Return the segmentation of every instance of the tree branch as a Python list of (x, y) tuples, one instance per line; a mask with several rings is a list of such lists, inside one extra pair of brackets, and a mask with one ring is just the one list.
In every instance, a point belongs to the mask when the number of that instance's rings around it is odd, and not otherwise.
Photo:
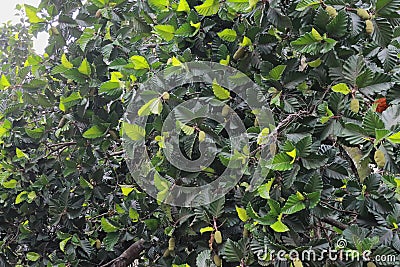
[(144, 242), (146, 242), (142, 239), (133, 244), (127, 249), (117, 258), (101, 266), (102, 267), (109, 267), (107, 266), (116, 267), (126, 267), (130, 265), (135, 259), (139, 258), (140, 254), (144, 249)]
[(321, 221), (336, 227), (340, 229), (340, 230), (344, 230), (349, 226), (345, 224), (334, 219), (329, 217), (324, 217), (326, 218), (321, 218)]

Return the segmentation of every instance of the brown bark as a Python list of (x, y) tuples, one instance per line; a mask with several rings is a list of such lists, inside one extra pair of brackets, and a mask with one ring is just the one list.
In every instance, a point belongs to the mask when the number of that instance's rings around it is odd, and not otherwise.
[(135, 259), (139, 258), (141, 252), (143, 251), (144, 247), (144, 242), (146, 242), (142, 239), (133, 244), (127, 249), (117, 258), (101, 266), (102, 267), (109, 267), (107, 266), (116, 267), (126, 267), (130, 265)]

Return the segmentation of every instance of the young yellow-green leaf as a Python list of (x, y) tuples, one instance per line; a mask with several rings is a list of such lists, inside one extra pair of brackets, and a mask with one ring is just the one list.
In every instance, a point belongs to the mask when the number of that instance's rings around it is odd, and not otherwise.
[(252, 44), (252, 43), (251, 39), (245, 36), (244, 36), (242, 41), (240, 45), (240, 46), (244, 47), (253, 45)]
[(235, 30), (231, 29), (225, 29), (222, 31), (217, 33), (217, 34), (222, 40), (230, 42), (234, 42), (236, 40), (237, 36), (237, 34)]
[(279, 65), (275, 67), (269, 72), (269, 77), (273, 80), (277, 81), (280, 80), (286, 68), (286, 65)]
[(179, 121), (176, 122), (177, 127), (181, 129), (186, 135), (191, 135), (193, 134), (195, 129), (194, 128), (194, 127), (189, 126)]
[(230, 62), (230, 55), (227, 55), (226, 59), (221, 59), (219, 63), (222, 65), (228, 66)]
[(125, 122), (124, 124), (123, 122), (123, 130), (124, 132), (131, 140), (136, 141), (140, 140), (144, 138), (146, 133), (144, 128), (135, 124), (130, 124)]
[(258, 145), (262, 145), (266, 143), (267, 143), (269, 134), (270, 132), (269, 128), (264, 128), (259, 134), (257, 138), (257, 143)]
[(315, 68), (321, 65), (322, 61), (320, 58), (317, 58), (316, 60), (306, 63), (311, 67)]
[(72, 237), (67, 237), (69, 238), (66, 238), (59, 243), (60, 250), (63, 252), (65, 252), (65, 247), (67, 243)]
[(220, 5), (219, 1), (217, 0), (205, 0), (203, 4), (196, 6), (195, 7), (196, 11), (201, 15), (206, 16), (210, 16), (214, 15), (218, 12)]
[(150, 67), (147, 61), (143, 56), (135, 55), (131, 57), (130, 60), (132, 63), (134, 67), (132, 67), (136, 70), (147, 69), (151, 68)]
[(123, 78), (124, 77), (122, 73), (120, 72), (111, 72), (111, 77), (110, 82), (112, 82), (119, 83), (121, 78)]
[(291, 263), (293, 263), (293, 267), (303, 267), (302, 261), (299, 259), (297, 258), (292, 260), (294, 261)]
[(101, 226), (104, 232), (109, 233), (115, 232), (119, 230), (119, 227), (118, 227), (113, 224), (107, 219), (103, 217), (102, 216), (101, 222)]
[(266, 200), (270, 199), (270, 191), (273, 184), (275, 180), (275, 178), (271, 178), (267, 183), (260, 186), (257, 190), (257, 191), (261, 198), (268, 199)]
[(11, 85), (7, 78), (3, 73), (0, 80), (0, 85), (1, 89), (5, 89), (4, 90), (11, 86)]
[(4, 188), (8, 189), (12, 189), (16, 188), (17, 184), (18, 186), (18, 181), (14, 179), (11, 179), (11, 180), (3, 182), (2, 185)]
[(177, 10), (179, 12), (185, 12), (189, 13), (190, 11), (190, 7), (187, 2), (186, 0), (180, 0), (178, 5)]
[(62, 66), (63, 66), (68, 69), (70, 69), (74, 67), (73, 65), (68, 59), (66, 55), (67, 54), (63, 54), (61, 58), (61, 60)]
[(215, 96), (219, 99), (222, 100), (226, 100), (230, 98), (230, 92), (221, 86), (214, 80), (212, 86), (213, 91)]
[(17, 205), (21, 203), (27, 199), (28, 192), (27, 191), (23, 191), (21, 192), (20, 192), (17, 196), (15, 200), (15, 204), (17, 204)]
[(274, 232), (278, 232), (280, 233), (289, 231), (289, 229), (284, 223), (283, 224), (281, 220), (282, 214), (278, 217), (278, 221), (273, 224), (270, 226), (272, 230), (276, 231)]
[(87, 139), (93, 139), (101, 137), (105, 134), (105, 130), (104, 128), (97, 125), (94, 125), (83, 133), (82, 136)]
[(239, 208), (241, 207), (236, 206), (236, 210), (239, 218), (241, 221), (246, 222), (249, 218), (245, 209), (243, 208)]
[(38, 253), (34, 252), (28, 252), (26, 256), (26, 257), (29, 261), (36, 262), (38, 259), (39, 261), (40, 255)]
[(139, 213), (137, 212), (138, 211), (132, 208), (129, 208), (129, 215), (130, 219), (134, 222), (138, 222), (140, 217)]
[(201, 22), (195, 23), (191, 21), (190, 22), (190, 26), (196, 29), (195, 33), (192, 34), (196, 34), (200, 28), (201, 24)]
[(292, 151), (288, 152), (285, 153), (290, 156), (292, 159), (293, 160), (289, 163), (293, 164), (296, 158), (297, 154), (296, 148), (295, 147)]
[(30, 23), (34, 24), (42, 22), (44, 22), (44, 19), (38, 17), (37, 12), (38, 12), (37, 8), (34, 7), (30, 5), (24, 4), (25, 12), (27, 16)]
[(79, 68), (78, 69), (79, 72), (87, 76), (90, 76), (91, 74), (91, 67), (89, 63), (86, 58), (82, 61), (82, 62)]
[(200, 233), (202, 234), (206, 232), (210, 232), (214, 231), (214, 228), (209, 226), (210, 227), (204, 227), (200, 229)]
[(120, 185), (121, 191), (124, 196), (128, 196), (134, 189), (132, 186), (128, 185)]
[(172, 58), (168, 59), (168, 64), (171, 64), (173, 66), (177, 66), (175, 67), (180, 66), (182, 65), (182, 62), (174, 56)]
[(154, 9), (160, 11), (168, 11), (169, 4), (170, 6), (169, 0), (148, 0), (149, 5)]
[(163, 108), (162, 101), (160, 98), (154, 98), (150, 100), (145, 104), (138, 110), (138, 115), (141, 116), (147, 116), (151, 114), (155, 114), (157, 115), (161, 114)]
[(348, 84), (342, 83), (338, 83), (340, 84), (337, 84), (333, 86), (332, 87), (332, 91), (344, 94), (345, 95), (349, 94), (351, 91), (347, 85)]
[(322, 41), (323, 39), (323, 38), (316, 29), (312, 28), (311, 34), (316, 41)]
[(28, 157), (21, 149), (17, 148), (16, 149), (16, 154), (17, 158), (24, 158), (22, 157), (28, 158)]
[(175, 30), (174, 26), (170, 25), (157, 25), (155, 26), (154, 27), (155, 33), (159, 35), (162, 38), (167, 41), (171, 41), (174, 37)]
[(389, 136), (390, 137), (387, 137), (388, 140), (395, 144), (400, 144), (400, 132), (398, 132), (394, 134)]

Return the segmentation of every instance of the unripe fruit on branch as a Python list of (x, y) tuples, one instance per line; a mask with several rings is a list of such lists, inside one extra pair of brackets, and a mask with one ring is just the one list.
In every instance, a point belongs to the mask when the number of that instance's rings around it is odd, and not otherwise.
[(222, 109), (222, 116), (226, 117), (229, 113), (230, 111), (230, 107), (227, 105), (225, 105)]
[(360, 8), (358, 8), (357, 11), (357, 15), (361, 18), (365, 20), (366, 20), (370, 19), (370, 15), (367, 10)]
[(386, 162), (385, 156), (383, 151), (379, 150), (376, 150), (374, 155), (374, 159), (377, 164), (378, 167), (384, 167), (384, 166)]
[(59, 35), (60, 34), (57, 28), (53, 26), (51, 28), (51, 33), (55, 35)]
[(373, 24), (371, 20), (367, 20), (365, 21), (366, 25), (366, 30), (367, 34), (372, 34), (374, 30), (374, 28)]
[(327, 6), (325, 9), (327, 13), (328, 13), (330, 17), (335, 18), (337, 15), (337, 11), (334, 7), (330, 6)]
[(205, 140), (206, 136), (205, 132), (204, 131), (200, 131), (199, 134), (198, 139), (199, 137), (199, 142), (203, 142)]
[(214, 238), (217, 244), (221, 244), (222, 242), (222, 235), (220, 231), (216, 231), (214, 235)]
[(222, 265), (222, 261), (220, 257), (216, 254), (215, 254), (213, 258), (214, 263), (217, 267), (221, 267)]
[(170, 250), (168, 249), (167, 248), (164, 252), (162, 257), (165, 258), (169, 257), (170, 255)]
[(96, 18), (100, 18), (102, 15), (102, 10), (100, 9), (98, 9), (95, 15)]
[(233, 57), (233, 59), (237, 60), (243, 57), (245, 53), (245, 48), (243, 47), (241, 45), (235, 53)]
[(175, 240), (174, 238), (170, 238), (169, 241), (168, 246), (168, 250), (170, 251), (174, 251), (175, 247)]
[(355, 113), (358, 113), (359, 111), (360, 106), (359, 105), (359, 100), (354, 98), (354, 99), (351, 100), (350, 106), (350, 110)]
[(169, 100), (170, 98), (170, 94), (168, 92), (164, 92), (162, 95), (162, 99), (165, 100)]
[(98, 249), (98, 251), (101, 247), (101, 241), (98, 239), (96, 239), (95, 244), (96, 249)]
[(249, 237), (249, 233), (248, 229), (244, 228), (243, 233), (243, 237), (245, 237), (245, 238)]

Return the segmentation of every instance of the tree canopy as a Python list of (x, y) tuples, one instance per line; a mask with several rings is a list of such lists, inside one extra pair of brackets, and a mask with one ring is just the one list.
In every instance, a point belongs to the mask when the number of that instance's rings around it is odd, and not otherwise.
[[(140, 266), (242, 266), (399, 266), (400, 170), (400, 0), (279, 0), (145, 0), (42, 0), (38, 7), (24, 5), (26, 21), (15, 25), (8, 24), (0, 27), (0, 100), (0, 266), (100, 266), (106, 264), (124, 267), (136, 257)], [(240, 96), (218, 84), (190, 83), (164, 93), (145, 91), (147, 101), (137, 109), (148, 117), (145, 129), (129, 129), (145, 138), (151, 163), (163, 177), (154, 177), (157, 198), (150, 197), (136, 182), (125, 161), (123, 116), (140, 85), (170, 67), (179, 67), (194, 61), (213, 62), (239, 70), (261, 88), (258, 100), (270, 107), (276, 125), (262, 125), (259, 113), (244, 102)], [(205, 118), (177, 123), (181, 129), (179, 144), (189, 161), (199, 158), (201, 143), (208, 138), (216, 140), (217, 155), (210, 165), (197, 172), (187, 172), (169, 163), (164, 153), (168, 139), (161, 127), (171, 111), (182, 103), (200, 97), (216, 98), (231, 108), (220, 111), (226, 122), (233, 122), (233, 112), (243, 123), (251, 144), (239, 151), (233, 150), (223, 124)], [(209, 204), (197, 207), (177, 207), (163, 203), (164, 194), (175, 185), (202, 186), (218, 178), (225, 170), (246, 161), (246, 169), (239, 183), (223, 197)], [(372, 251), (371, 260), (302, 261), (276, 258), (271, 251), (313, 248), (316, 253), (337, 246), (339, 240), (345, 240), (344, 251)], [(36, 55), (32, 49), (31, 37), (45, 30), (51, 35), (44, 55)], [(276, 155), (266, 160), (259, 151), (270, 133), (276, 133), (276, 145), (270, 147)], [(269, 171), (262, 174), (264, 181), (256, 188), (251, 188), (252, 172), (259, 162)], [(376, 260), (378, 255), (398, 255), (393, 262)]]

